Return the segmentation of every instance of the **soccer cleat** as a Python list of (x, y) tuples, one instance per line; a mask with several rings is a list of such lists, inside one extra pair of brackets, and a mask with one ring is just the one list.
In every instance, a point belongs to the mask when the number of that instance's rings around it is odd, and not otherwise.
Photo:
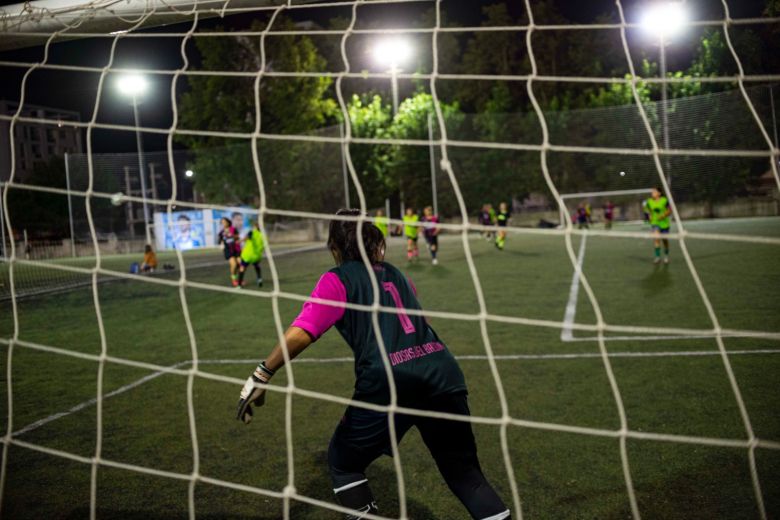
[(664, 261), (663, 259), (664, 264), (669, 264), (670, 261), (668, 256), (664, 257)]
[(653, 263), (655, 264), (659, 264), (661, 262), (661, 258), (659, 257), (654, 257)]
[(231, 282), (233, 287), (239, 287), (238, 280), (236, 279), (232, 279)]
[(435, 257), (433, 260), (432, 258), (432, 265), (438, 265), (438, 261)]
[(257, 287), (262, 287), (263, 285), (263, 281), (262, 279), (258, 279), (257, 282)]

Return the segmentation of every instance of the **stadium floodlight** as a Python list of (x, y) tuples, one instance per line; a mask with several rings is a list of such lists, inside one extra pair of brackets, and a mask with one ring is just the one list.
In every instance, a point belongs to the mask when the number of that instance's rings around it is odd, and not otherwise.
[(117, 81), (117, 86), (120, 92), (123, 94), (135, 97), (142, 95), (146, 91), (148, 84), (145, 78), (139, 74), (127, 74), (119, 77)]
[[(667, 75), (666, 64), (666, 47), (671, 37), (681, 32), (687, 20), (687, 14), (682, 3), (678, 1), (661, 1), (650, 5), (644, 13), (641, 22), (644, 31), (659, 39), (659, 70), (661, 79), (665, 79)], [(661, 87), (662, 101), (660, 107), (662, 123), (664, 149), (669, 149), (668, 113), (667, 109), (668, 89), (667, 82), (662, 82)], [(668, 155), (665, 161), (665, 169), (668, 183), (671, 190), (671, 175)]]
[(645, 11), (641, 21), (642, 26), (646, 32), (664, 39), (673, 36), (681, 31), (687, 19), (687, 16), (682, 3), (675, 1), (668, 1), (654, 3)]
[(140, 128), (138, 106), (138, 98), (145, 93), (148, 87), (148, 83), (142, 75), (134, 73), (119, 76), (116, 82), (117, 87), (120, 93), (132, 98), (138, 155), (139, 173), (143, 203), (144, 227), (146, 242), (152, 244), (149, 209), (146, 199), (147, 194), (144, 165), (143, 164), (143, 152), (142, 139)]
[(393, 106), (393, 114), (397, 113), (398, 109), (398, 96), (397, 75), (402, 69), (399, 67), (408, 60), (412, 54), (412, 46), (404, 39), (395, 37), (379, 41), (373, 48), (373, 56), (378, 65), (383, 67), (387, 66), (391, 74), (392, 84)]
[(185, 171), (185, 176), (188, 178), (190, 178), (194, 176), (194, 171), (190, 169), (189, 169)]

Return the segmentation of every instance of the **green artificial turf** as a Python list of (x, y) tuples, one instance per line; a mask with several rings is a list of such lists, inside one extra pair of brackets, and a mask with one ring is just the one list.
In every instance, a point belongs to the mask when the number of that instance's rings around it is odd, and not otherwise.
[[(198, 518), (282, 518), (282, 499), (225, 487), (225, 482), (280, 494), (291, 481), (298, 495), (333, 502), (326, 461), (327, 444), (345, 406), (296, 393), (291, 397), (292, 452), (288, 452), (285, 422), (286, 395), (273, 391), (248, 427), (233, 419), (240, 384), (197, 375), (192, 380), (193, 418), (188, 413), (188, 377), (109, 361), (102, 366), (102, 394), (122, 390), (104, 399), (99, 429), (95, 404), (102, 348), (110, 358), (188, 370), (196, 351), (201, 373), (244, 380), (276, 342), (272, 273), (265, 258), (263, 297), (254, 287), (254, 272), (247, 272), (247, 289), (217, 292), (208, 288), (150, 283), (148, 278), (100, 282), (96, 301), (90, 283), (66, 292), (19, 300), (15, 315), (9, 300), (0, 301), (0, 428), (17, 432), (7, 452), (1, 516), (5, 518), (86, 518), (90, 513), (92, 466), (100, 433), (101, 463), (96, 466), (96, 510), (99, 518), (186, 518), (189, 513), (189, 479), (198, 464), (193, 506)], [(572, 330), (572, 340), (563, 341), (559, 327), (488, 320), (484, 328), (496, 361), (497, 380), (486, 358), (477, 293), (460, 237), (452, 235), (441, 240), (440, 265), (431, 266), (423, 245), (419, 263), (406, 264), (404, 243), (396, 238), (389, 243), (388, 257), (414, 280), (424, 309), (470, 315), (468, 319), (431, 318), (430, 322), (460, 361), (470, 389), (472, 415), (494, 419), (502, 417), (501, 387), (509, 416), (526, 423), (506, 427), (507, 453), (502, 450), (499, 424), (474, 425), (484, 471), (508, 504), (513, 502), (505, 463), (510, 464), (526, 518), (631, 518), (618, 438), (607, 434), (620, 428), (619, 410), (594, 331)], [(736, 440), (747, 440), (746, 428), (714, 338), (651, 338), (607, 330), (605, 344), (630, 431)], [(754, 518), (758, 516), (747, 448), (651, 440), (627, 439), (628, 463), (640, 513), (646, 518)], [(652, 265), (652, 245), (645, 239), (587, 236), (582, 267), (605, 324), (710, 330), (715, 327), (678, 244), (673, 241), (670, 265)], [(468, 241), (488, 315), (560, 322), (570, 301), (573, 270), (562, 236), (510, 234), (505, 252), (473, 234)], [(720, 328), (780, 333), (780, 265), (777, 245), (690, 239), (686, 244)], [(780, 364), (780, 346), (776, 339), (725, 337), (723, 343), (756, 437), (780, 442), (780, 397), (776, 385)], [(408, 516), (419, 519), (467, 518), (466, 512), (445, 486), (418, 434), (413, 429), (400, 445)], [(349, 398), (354, 381), (349, 350), (335, 331), (329, 331), (292, 365), (295, 388)], [(280, 292), (306, 295), (333, 261), (325, 250), (279, 256), (276, 262)], [(754, 454), (768, 517), (780, 517), (780, 451), (758, 447)], [(392, 459), (382, 458), (367, 471), (383, 516), (399, 515), (399, 493)], [(780, 218), (691, 222), (691, 232), (780, 236)], [(227, 265), (196, 266), (219, 255), (188, 252), (186, 281), (228, 288)], [(338, 513), (295, 499), (289, 503), (291, 519), (338, 518)], [(581, 284), (575, 308), (577, 324), (595, 324), (597, 312)], [(17, 282), (35, 286), (47, 284), (50, 269), (17, 265)], [(276, 300), (283, 328), (295, 317), (302, 301), (281, 297)], [(105, 257), (103, 266), (125, 273), (131, 257)], [(7, 370), (9, 342), (15, 336), (14, 315), (18, 316), (18, 335)], [(593, 428), (595, 435), (561, 430), (560, 425)], [(86, 358), (31, 348), (37, 345), (83, 354)], [(179, 268), (154, 280), (179, 281)], [(171, 474), (148, 474), (123, 465), (139, 466)], [(272, 382), (284, 388), (289, 379), (282, 372)], [(77, 259), (75, 265), (92, 268), (95, 259)], [(195, 333), (191, 342), (185, 319), (185, 307)], [(20, 430), (48, 417), (48, 422), (18, 434)], [(13, 414), (8, 410), (9, 371)], [(98, 325), (98, 311), (104, 327), (104, 346)], [(578, 254), (581, 238), (574, 236), (572, 246)], [(90, 274), (76, 274), (83, 282), (90, 282)]]

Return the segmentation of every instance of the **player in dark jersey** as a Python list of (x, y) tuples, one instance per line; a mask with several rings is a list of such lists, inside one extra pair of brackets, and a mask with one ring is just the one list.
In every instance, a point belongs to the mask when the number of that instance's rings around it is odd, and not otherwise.
[(424, 224), (423, 229), (425, 239), (432, 258), (432, 264), (437, 266), (438, 239), (439, 229), (437, 225), (439, 222), (438, 216), (434, 214), (431, 206), (426, 206), (423, 211), (423, 216), (421, 220)]
[[(378, 313), (379, 332), (386, 348), (399, 406), (468, 416), (467, 390), (464, 377), (453, 355), (420, 313), (421, 309), (413, 284), (395, 267), (384, 261), (385, 241), (381, 231), (368, 222), (363, 224), (362, 238), (372, 269), (368, 269), (361, 258), (355, 221), (334, 220), (330, 223), (328, 245), (337, 266), (322, 276), (311, 294), (313, 298), (333, 301), (335, 306), (307, 301), (299, 315), (285, 333), (285, 343), (291, 360), (334, 325), (353, 351), (356, 379), (353, 400), (382, 405), (390, 404), (390, 387), (371, 313), (338, 305), (346, 303), (369, 306), (374, 303), (373, 278), (379, 290), (379, 304), (400, 311)], [(510, 512), (484, 477), (477, 456), (477, 450), (470, 423), (397, 413), (395, 417), (395, 431), (399, 441), (412, 426), (416, 426), (449, 487), (465, 506), (472, 518), (498, 520), (510, 518)], [(334, 492), (340, 504), (355, 511), (346, 518), (357, 519), (368, 513), (377, 514), (377, 508), (365, 474), (366, 468), (383, 454), (392, 454), (387, 413), (349, 405), (331, 440), (328, 452), (328, 461)], [(265, 386), (275, 372), (284, 365), (283, 347), (277, 345), (247, 381), (240, 395), (237, 418), (249, 423), (252, 416), (252, 404), (262, 405), (265, 397)], [(359, 210), (340, 210), (337, 215), (360, 216)]]
[[(479, 223), (483, 226), (491, 226), (495, 225), (495, 222), (492, 215), (491, 216), (492, 209), (490, 204), (483, 204), (482, 208), (479, 215)], [(483, 229), (481, 235), (488, 241), (492, 240), (493, 234), (492, 229)]]
[(237, 230), (232, 224), (231, 220), (224, 216), (221, 220), (222, 228), (218, 235), (218, 243), (223, 246), (223, 253), (225, 258), (229, 263), (231, 282), (234, 287), (239, 287), (238, 282), (238, 275), (239, 259), (241, 251), (240, 244), (240, 237)]
[(578, 225), (578, 229), (589, 229), (590, 219), (588, 209), (585, 203), (583, 202), (578, 205), (575, 220)]
[(607, 200), (603, 208), (605, 227), (607, 230), (611, 229), (614, 217), (614, 213), (615, 205), (611, 201)]

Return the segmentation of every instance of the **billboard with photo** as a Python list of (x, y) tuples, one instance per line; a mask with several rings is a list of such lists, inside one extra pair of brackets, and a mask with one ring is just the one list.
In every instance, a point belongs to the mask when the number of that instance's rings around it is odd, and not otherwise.
[(184, 250), (196, 249), (207, 245), (206, 234), (207, 226), (203, 216), (209, 211), (193, 210), (189, 211), (178, 211), (170, 213), (160, 212), (155, 213), (155, 233), (158, 250), (171, 250), (175, 249)]
[(212, 210), (212, 214), (215, 240), (223, 226), (221, 219), (226, 217), (236, 229), (239, 236), (244, 237), (252, 227), (252, 221), (257, 218), (257, 209), (242, 207), (238, 207), (227, 210)]
[(252, 226), (252, 222), (257, 216), (257, 209), (242, 207), (237, 207), (224, 210), (209, 209), (166, 212), (158, 212), (154, 214), (156, 245), (157, 250), (171, 250), (178, 249), (183, 251), (208, 247), (218, 247), (218, 236), (222, 225), (221, 218), (228, 218), (241, 237), (245, 236)]

